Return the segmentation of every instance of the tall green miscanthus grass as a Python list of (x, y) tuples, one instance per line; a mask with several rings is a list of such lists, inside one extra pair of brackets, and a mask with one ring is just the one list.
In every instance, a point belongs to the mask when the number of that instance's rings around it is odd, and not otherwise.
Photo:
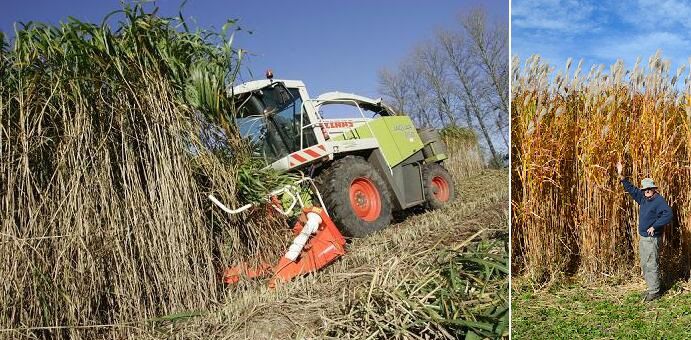
[(245, 165), (248, 158), (232, 122), (232, 109), (224, 91), (238, 73), (242, 53), (232, 47), (232, 21), (219, 32), (188, 30), (183, 18), (161, 18), (137, 5), (125, 7), (111, 14), (98, 25), (71, 19), (57, 27), (35, 23), (20, 25), (11, 41), (0, 37), (0, 268), (0, 337), (59, 338), (121, 338), (135, 334), (142, 321), (163, 315), (207, 308), (221, 300), (224, 287), (219, 284), (219, 269), (246, 258), (275, 260), (286, 244), (279, 231), (285, 230), (283, 221), (260, 208), (232, 218), (213, 206), (205, 196), (212, 193), (232, 206), (246, 198), (238, 196), (237, 170)]

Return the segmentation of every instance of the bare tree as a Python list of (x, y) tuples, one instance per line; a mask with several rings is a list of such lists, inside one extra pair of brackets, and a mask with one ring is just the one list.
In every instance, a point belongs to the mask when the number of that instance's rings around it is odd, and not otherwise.
[(508, 131), (509, 123), (509, 92), (508, 27), (499, 23), (490, 23), (483, 9), (477, 9), (460, 16), (460, 29), (439, 32), (435, 39), (420, 44), (401, 65), (395, 74), (385, 70), (380, 73), (380, 92), (395, 105), (407, 112), (421, 125), (438, 127), (448, 125), (458, 125), (462, 122), (468, 127), (477, 130), (493, 159), (499, 159), (496, 143), (501, 140), (505, 149), (509, 147)]
[(405, 112), (420, 126), (429, 127), (435, 126), (436, 122), (428, 105), (431, 99), (431, 95), (429, 90), (417, 65), (412, 58), (409, 58), (399, 65), (397, 73), (393, 74), (385, 70), (379, 73), (379, 91), (388, 101), (393, 103), (400, 111)]
[(418, 46), (413, 53), (413, 60), (423, 76), (425, 81), (432, 93), (434, 101), (426, 104), (435, 108), (441, 123), (454, 126), (457, 125), (457, 118), (452, 107), (451, 98), (453, 97), (449, 82), (446, 75), (448, 68), (447, 61), (436, 44), (430, 42), (425, 44)]
[[(487, 98), (482, 83), (482, 76), (481, 72), (470, 56), (469, 49), (463, 35), (450, 32), (440, 32), (437, 36), (440, 45), (445, 53), (451, 69), (456, 76), (459, 86), (459, 99), (463, 101), (465, 110), (467, 115), (472, 114), (475, 118), (493, 159), (498, 159), (499, 157), (493, 142), (490, 130), (486, 122), (486, 112), (483, 108), (483, 98)], [(468, 116), (468, 121), (472, 120)]]
[(410, 85), (403, 76), (403, 72), (392, 72), (387, 69), (383, 69), (379, 71), (379, 92), (384, 96), (397, 112), (407, 112), (411, 90)]
[(401, 79), (406, 85), (409, 90), (410, 98), (409, 98), (406, 112), (410, 112), (412, 116), (421, 126), (428, 127), (435, 126), (435, 118), (428, 104), (431, 100), (432, 96), (417, 65), (411, 57), (401, 65), (399, 70)]
[(473, 57), (484, 72), (489, 83), (488, 100), (497, 114), (496, 121), (497, 126), (506, 146), (508, 147), (508, 132), (504, 130), (508, 128), (509, 114), (509, 90), (508, 35), (508, 26), (500, 23), (492, 23), (488, 25), (488, 19), (483, 9), (476, 9), (461, 17), (462, 26), (473, 44), (470, 50)]

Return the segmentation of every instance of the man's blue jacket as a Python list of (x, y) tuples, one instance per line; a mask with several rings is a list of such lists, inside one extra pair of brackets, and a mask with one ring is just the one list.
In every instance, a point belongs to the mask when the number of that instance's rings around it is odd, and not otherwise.
[(640, 206), (639, 215), (639, 223), (638, 230), (640, 235), (644, 237), (648, 237), (647, 229), (652, 226), (654, 229), (654, 236), (657, 237), (662, 234), (664, 226), (672, 221), (672, 211), (664, 198), (657, 193), (650, 198), (646, 198), (643, 191), (633, 185), (625, 178), (621, 180), (621, 182), (625, 189)]

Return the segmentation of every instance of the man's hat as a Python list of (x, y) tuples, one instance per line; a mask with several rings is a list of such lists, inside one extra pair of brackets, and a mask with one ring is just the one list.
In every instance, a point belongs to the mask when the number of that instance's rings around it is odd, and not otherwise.
[(655, 189), (657, 188), (655, 184), (654, 183), (653, 179), (649, 178), (644, 178), (641, 182), (641, 190), (651, 189)]

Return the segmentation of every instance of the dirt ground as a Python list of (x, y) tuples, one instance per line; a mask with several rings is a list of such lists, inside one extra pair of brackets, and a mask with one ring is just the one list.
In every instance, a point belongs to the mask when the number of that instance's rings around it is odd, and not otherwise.
[(485, 170), (480, 173), (457, 181), (457, 200), (445, 208), (435, 211), (418, 211), (398, 218), (394, 225), (367, 238), (350, 240), (347, 249), (348, 253), (332, 265), (316, 274), (303, 277), (272, 290), (265, 287), (265, 282), (248, 282), (227, 297), (226, 301), (219, 302), (217, 310), (198, 317), (161, 323), (145, 333), (152, 338), (219, 339), (249, 338), (256, 339), (283, 338), (330, 338), (334, 329), (348, 329), (360, 321), (349, 306), (354, 299), (370, 298), (373, 290), (386, 290), (402, 282), (415, 270), (421, 270), (432, 254), (437, 254), (443, 249), (462, 249), (474, 241), (508, 235), (509, 212), (508, 199), (509, 176), (507, 170)]

